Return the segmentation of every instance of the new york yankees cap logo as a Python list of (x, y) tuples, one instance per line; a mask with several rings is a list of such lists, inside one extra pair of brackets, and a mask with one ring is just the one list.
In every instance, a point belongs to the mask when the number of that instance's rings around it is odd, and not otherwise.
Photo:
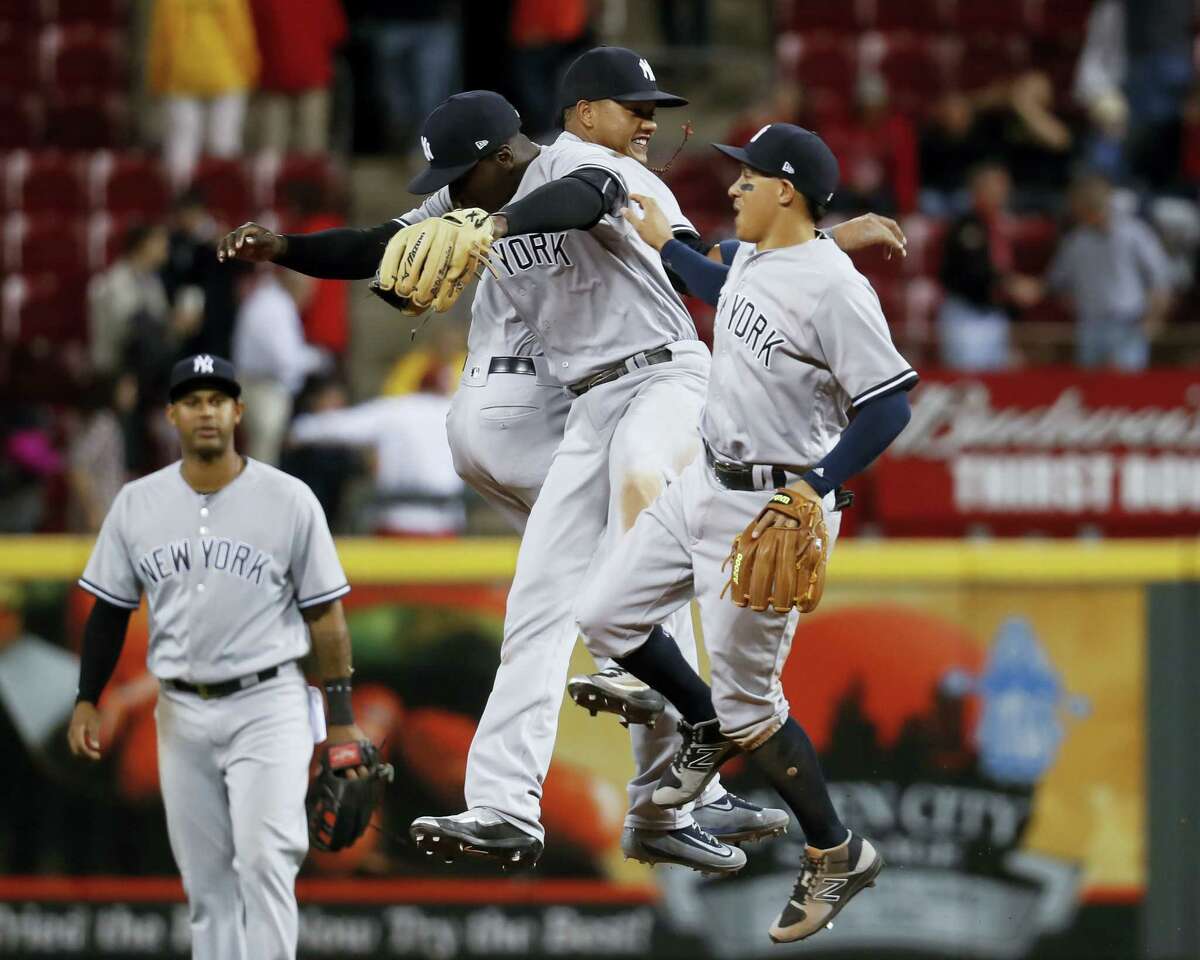
[(173, 366), (170, 377), (168, 395), (171, 402), (175, 402), (190, 391), (198, 389), (217, 389), (236, 399), (240, 396), (241, 390), (233, 364), (225, 358), (211, 354), (196, 354), (182, 359)]

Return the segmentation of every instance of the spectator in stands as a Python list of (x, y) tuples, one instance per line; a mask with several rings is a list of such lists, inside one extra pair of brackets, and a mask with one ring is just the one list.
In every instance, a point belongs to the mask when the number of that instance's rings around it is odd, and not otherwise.
[(1020, 211), (1056, 212), (1063, 188), (1066, 184), (1073, 140), (1070, 128), (1054, 113), (1054, 91), (1049, 77), (1041, 71), (1031, 70), (979, 92), (972, 96), (977, 108), (974, 133), (986, 147), (989, 155), (1002, 157), (1014, 184), (1013, 205)]
[(1070, 188), (1069, 205), (1075, 225), (1062, 239), (1046, 277), (1049, 291), (1064, 297), (1075, 315), (1076, 361), (1082, 367), (1114, 367), (1125, 370), (1142, 370), (1148, 365), (1150, 342), (1162, 331), (1171, 302), (1170, 269), (1164, 250), (1153, 230), (1136, 216), (1120, 212), (1114, 204), (1112, 184), (1100, 174), (1088, 172), (1077, 177)]
[[(660, 33), (664, 42), (669, 46), (681, 46), (697, 48), (707, 48), (710, 41), (710, 0), (659, 0), (658, 7)], [(745, 141), (729, 141), (737, 144)]]
[(92, 367), (95, 374), (114, 376), (129, 362), (139, 376), (139, 390), (163, 375), (184, 342), (199, 329), (203, 319), (202, 305), (194, 295), (181, 297), (181, 302), (172, 309), (160, 273), (168, 256), (168, 232), (163, 225), (135, 225), (128, 230), (124, 239), (124, 253), (109, 269), (93, 278), (89, 287), (89, 339)]
[(1088, 16), (1083, 47), (1080, 51), (1075, 70), (1073, 96), (1076, 103), (1087, 110), (1098, 98), (1122, 91), (1126, 79), (1127, 67), (1124, 0), (1096, 0)]
[(459, 4), (453, 0), (347, 0), (346, 7), (356, 39), (371, 51), (372, 83), (380, 115), (371, 119), (386, 127), (390, 147), (399, 151), (413, 148), (421, 121), (442, 101), (459, 88), (460, 58)]
[(1125, 184), (1129, 178), (1129, 167), (1127, 155), (1128, 107), (1126, 100), (1118, 90), (1111, 90), (1095, 97), (1087, 106), (1088, 126), (1080, 138), (1078, 162), (1081, 167), (1102, 173), (1115, 184)]
[(1193, 0), (1124, 0), (1125, 9), (1124, 28), (1127, 61), (1126, 92), (1129, 103), (1131, 128), (1130, 135), (1135, 172), (1153, 186), (1162, 187), (1169, 185), (1177, 174), (1179, 127), (1180, 115), (1195, 75), (1192, 60), (1194, 9)]
[(813, 124), (808, 115), (804, 88), (797, 82), (789, 78), (777, 78), (765, 98), (755, 102), (735, 119), (724, 141), (732, 144), (745, 143), (765, 126), (774, 123), (789, 123), (812, 128)]
[[(302, 314), (305, 338), (311, 344), (327, 351), (340, 361), (345, 355), (349, 346), (349, 285), (346, 281), (329, 279), (311, 279), (311, 291)], [(341, 211), (344, 201), (330, 190), (310, 181), (305, 180), (288, 183), (284, 198), (290, 232), (305, 234), (344, 227), (346, 220)]]
[(919, 151), (920, 184), (919, 207), (927, 216), (944, 217), (961, 215), (969, 208), (970, 198), (967, 189), (968, 174), (974, 165), (984, 158), (987, 148), (981, 143), (974, 124), (974, 108), (969, 97), (958, 91), (945, 95), (935, 104), (929, 120), (921, 133)]
[(300, 314), (310, 291), (309, 278), (291, 271), (281, 271), (268, 264), (258, 266), (253, 286), (238, 311), (233, 342), (233, 361), (239, 372), (246, 404), (243, 424), (247, 437), (246, 453), (255, 459), (274, 465), (278, 463), (281, 448), (292, 412), (293, 400), (309, 375), (329, 367), (328, 356), (305, 341)]
[(524, 129), (536, 138), (547, 139), (561, 126), (561, 106), (556, 100), (561, 74), (573, 60), (592, 45), (589, 0), (514, 0), (512, 8), (511, 33), (514, 78)]
[(368, 448), (373, 452), (375, 493), (373, 508), (375, 533), (391, 535), (453, 536), (461, 533), (465, 525), (464, 486), (454, 468), (446, 434), (445, 421), (450, 402), (447, 396), (428, 385), (420, 392), (397, 397), (380, 397), (345, 409), (328, 409), (295, 418), (289, 438), (297, 444), (338, 443)]
[(916, 139), (912, 124), (903, 114), (890, 109), (886, 80), (878, 73), (865, 73), (860, 76), (855, 93), (855, 110), (853, 116), (843, 122), (830, 124), (821, 133), (838, 159), (841, 172), (840, 185), (834, 200), (835, 209), (862, 212), (908, 213), (916, 209), (918, 181)]
[(937, 322), (941, 361), (949, 368), (978, 371), (1006, 369), (1016, 360), (1011, 338), (1009, 308), (1031, 306), (1040, 296), (1040, 282), (1014, 271), (1007, 207), (1012, 183), (1004, 165), (993, 161), (980, 163), (970, 174), (971, 210), (953, 223), (945, 240), (940, 278), (946, 293)]
[(0, 533), (32, 533), (43, 528), (47, 512), (46, 498), (48, 481), (62, 472), (64, 459), (55, 447), (52, 428), (52, 415), (47, 407), (22, 405), (15, 408), (6, 409), (4, 418), (0, 422)]
[(104, 376), (96, 377), (85, 392), (81, 412), (81, 419), (68, 445), (67, 462), (71, 497), (67, 527), (72, 531), (96, 533), (120, 488), (129, 478), (126, 451), (127, 431), (137, 406), (137, 382), (133, 374), (126, 372), (114, 378)]
[[(281, 453), (280, 468), (304, 481), (314, 492), (335, 532), (352, 532), (343, 516), (348, 485), (365, 471), (365, 463), (357, 448), (336, 438), (329, 443), (287, 443)], [(335, 377), (313, 375), (308, 378), (295, 402), (296, 418), (347, 408), (349, 400), (344, 384)]]
[(155, 0), (150, 30), (147, 69), (150, 91), (164, 98), (166, 113), (164, 152), (167, 170), (177, 190), (188, 185), (201, 152), (227, 157), (241, 153), (247, 94), (256, 84), (259, 70), (259, 56), (247, 0)]
[(253, 268), (244, 262), (219, 263), (216, 258), (216, 240), (220, 236), (216, 221), (209, 210), (203, 192), (195, 188), (184, 191), (175, 201), (171, 214), (167, 261), (161, 271), (167, 294), (173, 304), (188, 298), (203, 304), (203, 325), (182, 347), (182, 354), (210, 353), (226, 357), (231, 356), (234, 319), (237, 311), (237, 285)]
[(311, 155), (328, 151), (331, 86), (334, 75), (333, 56), (346, 37), (346, 21), (339, 0), (251, 0), (254, 23), (262, 65), (259, 93), (259, 134), (261, 147), (281, 153), (290, 150)]

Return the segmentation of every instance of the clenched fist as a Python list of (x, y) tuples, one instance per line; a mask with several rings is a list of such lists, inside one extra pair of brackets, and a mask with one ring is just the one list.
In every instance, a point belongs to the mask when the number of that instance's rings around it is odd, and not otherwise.
[(272, 261), (287, 250), (287, 242), (285, 238), (261, 225), (253, 222), (248, 222), (237, 228), (222, 238), (217, 247), (217, 256), (219, 261), (236, 260), (251, 262), (263, 262)]

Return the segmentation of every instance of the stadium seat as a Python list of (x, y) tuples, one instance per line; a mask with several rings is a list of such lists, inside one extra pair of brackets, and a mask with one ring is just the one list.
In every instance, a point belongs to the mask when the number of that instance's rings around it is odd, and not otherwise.
[(830, 89), (846, 95), (854, 90), (857, 70), (857, 52), (854, 37), (833, 33), (813, 33), (797, 37), (794, 74), (808, 89)]
[(0, 319), (6, 340), (27, 343), (37, 340), (43, 340), (58, 344), (87, 342), (87, 276), (77, 273), (13, 274), (6, 278), (0, 292)]
[(166, 215), (170, 205), (170, 190), (158, 159), (139, 152), (98, 151), (91, 159), (89, 166), (90, 194), (93, 208), (107, 211), (119, 217), (132, 215), (145, 219), (155, 219)]
[(1012, 223), (1012, 244), (1014, 265), (1018, 271), (1039, 276), (1045, 272), (1051, 261), (1058, 243), (1058, 233), (1056, 224), (1052, 219), (1039, 217), (1021, 217)]
[(4, 166), (4, 184), (5, 206), (10, 210), (33, 214), (56, 214), (69, 215), (82, 213), (88, 206), (85, 180), (78, 159), (57, 151), (22, 151), (11, 153)]
[(949, 5), (945, 0), (875, 0), (874, 24), (877, 30), (907, 30), (928, 32), (943, 28), (947, 21), (947, 9)]
[(37, 48), (35, 38), (35, 28), (17, 23), (0, 21), (0, 91), (9, 95), (36, 91), (39, 87)]
[(99, 28), (85, 24), (46, 28), (41, 38), (42, 78), (46, 86), (60, 92), (112, 92), (122, 89), (125, 79), (126, 51), (118, 30)]
[(1093, 0), (1040, 0), (1035, 9), (1037, 30), (1040, 34), (1052, 36), (1082, 38), (1090, 11), (1093, 5)]
[(129, 7), (127, 0), (42, 0), (43, 15), (46, 20), (67, 24), (87, 23), (93, 25), (109, 27), (123, 27), (128, 19)]
[(980, 2), (976, 0), (961, 0), (949, 8), (951, 27), (963, 36), (971, 36), (990, 33), (1012, 33), (1025, 31), (1031, 28), (1035, 17), (1030, 0), (1003, 0), (999, 2)]
[(253, 168), (256, 206), (280, 206), (286, 204), (291, 185), (308, 184), (316, 189), (320, 197), (329, 197), (339, 189), (340, 179), (338, 172), (328, 157), (295, 154), (282, 157), (266, 152), (253, 159)]
[(0, 22), (10, 24), (24, 26), (31, 26), (36, 25), (40, 18), (40, 5), (39, 0), (0, 0)]
[(907, 255), (905, 259), (905, 272), (910, 275), (936, 278), (940, 272), (943, 242), (948, 228), (948, 222), (918, 214), (913, 214), (902, 218), (901, 225), (907, 239)]
[(835, 30), (845, 32), (857, 31), (869, 27), (874, 0), (779, 0), (776, 4), (776, 23), (779, 30), (792, 30), (804, 33), (814, 30)]
[(0, 151), (32, 148), (37, 146), (40, 141), (42, 129), (41, 103), (35, 97), (27, 96), (0, 94)]
[(108, 94), (77, 94), (72, 96), (56, 97), (46, 104), (43, 139), (47, 145), (72, 150), (86, 149), (119, 148), (128, 140), (128, 108), (124, 97)]
[(203, 192), (207, 207), (225, 226), (236, 226), (250, 219), (256, 206), (254, 202), (251, 181), (245, 166), (241, 160), (231, 158), (203, 157), (197, 165), (192, 184)]
[(974, 90), (998, 81), (1012, 77), (1028, 65), (1028, 46), (1024, 39), (1015, 35), (1000, 36), (983, 33), (968, 37), (963, 46), (956, 68), (957, 85), (965, 90)]
[(887, 81), (890, 99), (899, 109), (921, 114), (949, 87), (946, 45), (939, 38), (908, 34), (895, 34), (887, 38), (878, 68)]
[(87, 222), (85, 239), (87, 251), (87, 264), (90, 271), (96, 273), (106, 269), (123, 253), (126, 233), (132, 226), (146, 222), (144, 218), (136, 214), (115, 215), (104, 211), (99, 211), (91, 216)]
[(71, 272), (86, 268), (88, 256), (83, 223), (79, 218), (65, 218), (53, 215), (33, 216), (18, 213), (9, 215), (4, 224), (3, 239), (3, 264), (6, 272), (38, 273), (43, 272)]

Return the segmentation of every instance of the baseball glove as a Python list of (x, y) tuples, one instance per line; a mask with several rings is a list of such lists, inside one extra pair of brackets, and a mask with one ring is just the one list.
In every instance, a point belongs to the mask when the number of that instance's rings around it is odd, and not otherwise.
[[(806, 613), (816, 608), (822, 596), (829, 543), (820, 497), (808, 484), (798, 480), (797, 485), (778, 490), (763, 509), (735, 539), (723, 569), (732, 565), (730, 579), (726, 585), (734, 604), (761, 612), (770, 608), (779, 613), (789, 612), (793, 606)], [(781, 514), (796, 522), (791, 526), (770, 526), (753, 539), (751, 534), (761, 519), (771, 513)]]
[[(330, 745), (322, 755), (320, 770), (310, 785), (306, 800), (311, 846), (323, 851), (337, 851), (353, 845), (364, 833), (376, 808), (381, 801), (385, 784), (392, 782), (395, 772), (391, 765), (380, 761), (377, 749), (367, 740)], [(369, 771), (365, 778), (348, 779), (343, 772), (364, 765)]]
[(370, 287), (379, 296), (408, 315), (416, 315), (430, 308), (443, 313), (452, 306), (472, 279), (476, 278), (484, 267), (490, 268), (488, 257), (493, 237), (492, 218), (482, 209), (470, 208), (450, 212), (441, 217), (431, 218), (401, 229), (389, 241)]

